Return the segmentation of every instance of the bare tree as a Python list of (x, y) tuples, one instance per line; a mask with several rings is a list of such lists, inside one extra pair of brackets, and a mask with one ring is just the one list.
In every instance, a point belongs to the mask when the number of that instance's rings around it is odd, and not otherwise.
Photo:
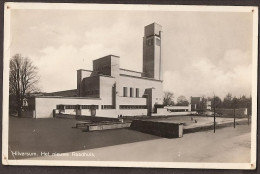
[(37, 91), (37, 84), (39, 80), (38, 71), (37, 67), (33, 65), (33, 63), (30, 59), (26, 57), (22, 57), (21, 54), (16, 54), (11, 58), (10, 63), (9, 85), (9, 95), (14, 97), (16, 101), (16, 108), (15, 108), (18, 114), (18, 117), (21, 117), (21, 112), (23, 108), (23, 102), (25, 98), (26, 94)]
[(174, 105), (174, 100), (173, 102), (174, 96), (175, 95), (171, 92), (168, 91), (164, 92), (163, 104), (166, 105)]

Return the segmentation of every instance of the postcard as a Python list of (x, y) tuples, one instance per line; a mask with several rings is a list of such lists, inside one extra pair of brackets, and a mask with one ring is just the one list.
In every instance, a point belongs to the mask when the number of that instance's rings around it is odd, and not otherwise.
[(258, 8), (247, 6), (200, 6), (178, 5), (142, 5), (50, 3), (5, 3), (4, 23), (3, 114), (2, 164), (7, 165), (83, 166), (171, 168), (240, 169), (256, 169), (257, 92), (258, 41)]

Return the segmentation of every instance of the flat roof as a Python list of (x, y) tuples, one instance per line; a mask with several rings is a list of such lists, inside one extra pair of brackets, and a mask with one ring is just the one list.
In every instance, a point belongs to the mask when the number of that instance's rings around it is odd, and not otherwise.
[[(81, 71), (79, 70), (83, 71), (94, 72), (96, 72), (97, 74), (95, 74), (89, 77), (95, 77), (100, 76), (105, 77), (109, 77), (114, 78), (112, 76), (103, 74), (98, 74), (97, 72), (97, 71), (86, 70), (84, 69), (80, 69), (76, 71)], [(88, 77), (87, 76), (87, 78), (88, 78)]]
[(132, 72), (138, 73), (142, 73), (144, 72), (140, 72), (131, 70), (120, 68), (120, 70), (122, 70)]
[(56, 96), (35, 96), (35, 98), (52, 98), (67, 99), (88, 99), (101, 100), (101, 98), (97, 98), (87, 97), (70, 97)]
[(95, 71), (83, 69), (79, 69), (76, 71), (84, 71), (93, 72)]
[(119, 58), (121, 57), (114, 55), (110, 54), (105, 56), (92, 60), (94, 61), (98, 61), (96, 60), (102, 59), (113, 56), (114, 57)]
[(157, 25), (158, 25), (162, 27), (163, 26), (155, 22), (152, 23), (145, 26), (145, 27), (156, 24)]
[(58, 91), (50, 92), (45, 92), (45, 94), (54, 93), (61, 92), (72, 91), (76, 91), (78, 89), (71, 89), (67, 90)]

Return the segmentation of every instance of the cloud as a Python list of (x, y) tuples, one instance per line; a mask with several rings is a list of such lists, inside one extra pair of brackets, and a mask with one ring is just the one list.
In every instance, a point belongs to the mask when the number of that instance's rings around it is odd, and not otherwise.
[(190, 12), (120, 11), (77, 11), (27, 10), (23, 11), (17, 10), (12, 11), (12, 38), (11, 55), (19, 53), (32, 59), (38, 67), (41, 78), (41, 85), (43, 90), (48, 92), (76, 88), (76, 69), (92, 69), (92, 60), (110, 54), (120, 56), (120, 67), (138, 71), (142, 71), (142, 61), (143, 27), (151, 22), (159, 22), (163, 27), (163, 38), (164, 88), (173, 91), (176, 97), (180, 95), (191, 96), (207, 95), (210, 96), (214, 92), (220, 96), (224, 96), (227, 92), (231, 92), (235, 95), (249, 94), (251, 87), (251, 66), (252, 62), (251, 57), (252, 37), (252, 13), (206, 13)]
[(113, 54), (119, 56), (120, 56), (120, 61), (122, 69), (123, 68), (130, 69), (138, 71), (142, 71), (142, 44), (143, 30), (138, 27), (134, 25), (130, 25), (126, 22), (122, 21), (115, 23), (112, 25), (105, 28), (103, 26), (101, 27), (94, 28), (89, 30), (84, 33), (85, 38), (85, 43), (88, 44), (98, 44), (102, 43), (103, 47), (110, 50), (111, 51), (107, 54)]
[(75, 89), (77, 84), (76, 79), (76, 70), (81, 69), (85, 69), (92, 70), (92, 60), (97, 59), (93, 55), (100, 57), (107, 54), (111, 50), (104, 48), (101, 44), (84, 45), (78, 48), (73, 45), (64, 45), (64, 44), (58, 47), (48, 47), (41, 50), (42, 56), (33, 59), (38, 61), (35, 61), (36, 66), (38, 67), (40, 71), (41, 81), (40, 85), (44, 91), (49, 92), (70, 89)]
[(249, 96), (251, 91), (251, 65), (250, 61), (243, 59), (248, 59), (247, 53), (243, 52), (239, 50), (227, 50), (225, 55), (221, 62), (217, 64), (206, 57), (194, 58), (192, 59), (198, 61), (191, 61), (188, 65), (184, 66), (177, 70), (171, 71), (167, 70), (164, 74), (164, 90), (169, 90), (175, 93), (175, 96), (184, 95), (187, 97), (194, 96), (203, 96), (201, 95), (212, 96), (214, 92), (218, 96), (223, 97), (229, 92), (233, 93), (234, 96), (246, 95)]
[(111, 54), (120, 56), (121, 68), (123, 68), (140, 71), (142, 70), (142, 37), (138, 37), (136, 29), (134, 26), (129, 26), (123, 21), (107, 27), (104, 31), (104, 27), (99, 27), (92, 29), (90, 28), (83, 33), (77, 33), (66, 27), (57, 27), (53, 25), (47, 26), (44, 22), (30, 28), (33, 33), (35, 29), (38, 32), (42, 33), (41, 39), (45, 38), (52, 40), (46, 42), (50, 45), (39, 50), (37, 55), (32, 53), (29, 55), (35, 62), (39, 69), (41, 80), (40, 86), (43, 90), (48, 92), (76, 88), (76, 69), (85, 69), (92, 70), (92, 60)]
[(238, 66), (247, 66), (251, 64), (252, 63), (252, 59), (250, 58), (252, 57), (248, 51), (246, 52), (244, 52), (238, 49), (230, 49), (232, 50), (227, 50), (224, 55), (223, 58), (220, 58), (216, 60), (217, 65), (223, 69), (225, 71), (229, 71), (237, 67)]

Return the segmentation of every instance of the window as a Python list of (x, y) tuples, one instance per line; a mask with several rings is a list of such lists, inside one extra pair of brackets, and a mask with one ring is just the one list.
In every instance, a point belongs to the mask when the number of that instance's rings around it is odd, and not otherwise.
[(98, 109), (100, 107), (97, 105), (82, 105), (82, 109)]
[(136, 98), (139, 98), (139, 88), (136, 88)]
[(104, 109), (115, 109), (113, 105), (102, 105), (101, 108)]
[(123, 96), (126, 97), (127, 97), (127, 87), (123, 87)]
[(65, 108), (65, 105), (57, 105), (56, 108), (62, 110), (66, 109)]
[(152, 39), (154, 38), (150, 39), (150, 45), (153, 45), (154, 40)]
[(130, 88), (130, 97), (134, 97), (134, 88)]
[(152, 46), (154, 41), (153, 38), (149, 38), (151, 39), (147, 39), (146, 43), (148, 46)]
[(145, 105), (120, 105), (119, 108), (122, 109), (147, 109), (147, 106)]
[(161, 43), (160, 39), (156, 38), (156, 45), (159, 46), (161, 45)]
[(76, 105), (65, 105), (65, 109), (76, 109)]

